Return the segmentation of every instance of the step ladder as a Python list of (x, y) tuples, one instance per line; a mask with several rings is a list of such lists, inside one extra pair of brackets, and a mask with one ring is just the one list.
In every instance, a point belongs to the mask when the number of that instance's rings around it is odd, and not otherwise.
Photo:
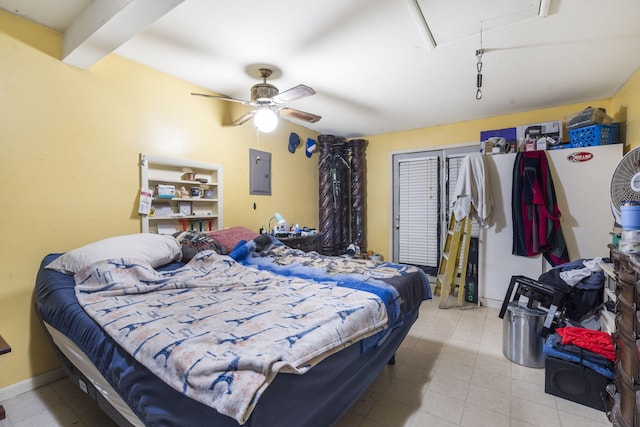
[(451, 211), (446, 240), (438, 270), (436, 281), (435, 294), (440, 296), (439, 308), (449, 308), (455, 306), (462, 306), (464, 301), (464, 296), (467, 265), (471, 235), (472, 213), (460, 221), (456, 220), (455, 215)]

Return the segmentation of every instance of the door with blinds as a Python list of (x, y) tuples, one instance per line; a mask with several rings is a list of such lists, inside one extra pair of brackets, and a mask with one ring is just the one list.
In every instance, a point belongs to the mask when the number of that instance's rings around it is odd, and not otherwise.
[[(450, 195), (454, 191), (460, 163), (465, 155), (478, 150), (477, 146), (459, 148), (434, 150), (393, 155), (393, 262), (420, 266), (429, 274), (435, 275), (439, 262), (448, 222)], [(471, 233), (477, 236), (477, 223)]]

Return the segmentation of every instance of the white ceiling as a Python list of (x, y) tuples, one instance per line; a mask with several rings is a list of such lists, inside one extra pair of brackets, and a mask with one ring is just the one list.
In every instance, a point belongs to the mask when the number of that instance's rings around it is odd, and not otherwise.
[[(249, 88), (259, 81), (255, 71), (259, 63), (276, 66), (275, 78), (268, 80), (282, 91), (301, 83), (315, 88), (317, 95), (290, 102), (289, 106), (323, 116), (320, 121), (306, 126), (316, 132), (355, 137), (431, 126), (611, 97), (640, 66), (640, 0), (552, 0), (548, 17), (538, 17), (539, 0), (417, 0), (437, 46), (431, 49), (411, 9), (411, 0), (326, 0), (318, 1), (280, 0), (55, 0), (0, 0), (0, 8), (63, 32), (64, 62), (87, 67), (112, 51), (131, 60), (175, 76), (213, 92), (241, 99), (250, 99)], [(476, 49), (484, 48), (482, 100), (476, 100)], [(222, 101), (192, 96), (194, 103)]]

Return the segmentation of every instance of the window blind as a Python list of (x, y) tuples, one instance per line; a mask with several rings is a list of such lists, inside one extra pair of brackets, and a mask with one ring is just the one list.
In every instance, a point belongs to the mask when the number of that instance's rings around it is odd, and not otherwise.
[(437, 156), (401, 161), (398, 165), (398, 214), (396, 220), (398, 227), (398, 259), (400, 263), (428, 266), (437, 266), (439, 262), (438, 257), (438, 251), (439, 239), (433, 237), (438, 236), (439, 208), (439, 160)]

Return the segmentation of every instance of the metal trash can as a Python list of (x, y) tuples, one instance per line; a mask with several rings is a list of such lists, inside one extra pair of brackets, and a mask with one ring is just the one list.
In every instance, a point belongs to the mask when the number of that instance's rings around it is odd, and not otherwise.
[(518, 302), (510, 302), (503, 320), (503, 354), (510, 360), (521, 365), (534, 368), (544, 368), (544, 356), (543, 352), (544, 340), (540, 335), (547, 313), (543, 310), (536, 308), (528, 308), (524, 306), (518, 305)]

